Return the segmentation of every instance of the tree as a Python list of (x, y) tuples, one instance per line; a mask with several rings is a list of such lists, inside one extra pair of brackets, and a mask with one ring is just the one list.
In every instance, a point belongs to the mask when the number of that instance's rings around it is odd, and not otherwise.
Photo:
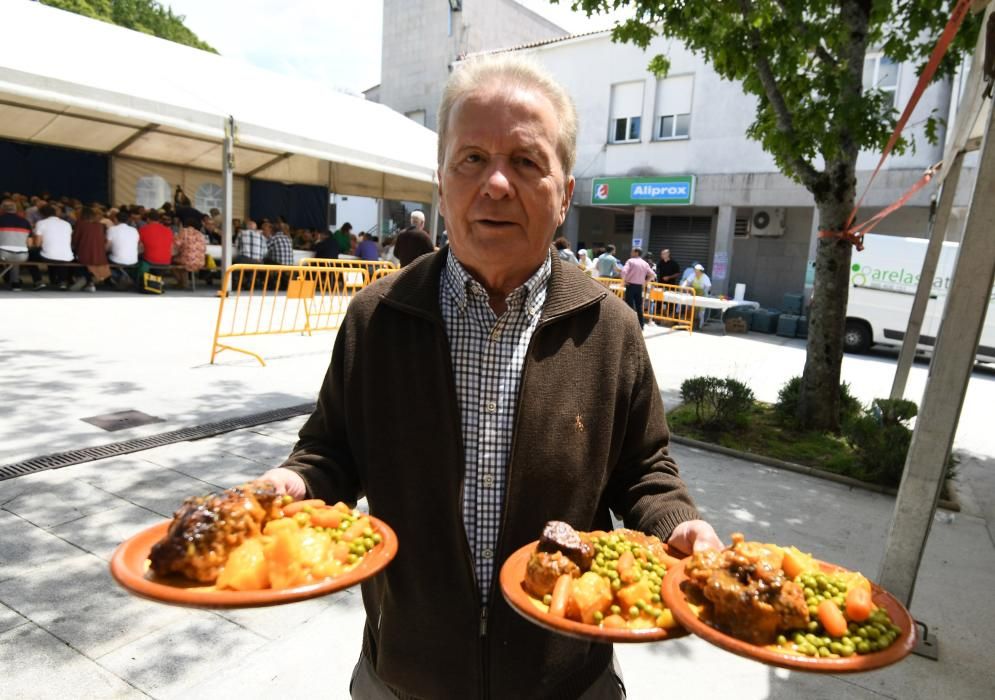
[(218, 53), (211, 46), (201, 40), (184, 25), (185, 17), (180, 15), (174, 15), (170, 7), (165, 8), (154, 0), (40, 0), (43, 4), (138, 31), (171, 41), (207, 51)]
[[(843, 231), (856, 199), (856, 160), (861, 149), (883, 150), (898, 120), (891, 95), (873, 87), (864, 90), (863, 65), (868, 48), (878, 48), (895, 61), (913, 61), (922, 69), (956, 2), (931, 0), (714, 0), (705, 3), (684, 0), (572, 0), (572, 7), (591, 14), (627, 8), (635, 12), (632, 18), (615, 24), (612, 40), (631, 43), (645, 49), (656, 35), (679, 40), (690, 50), (703, 56), (721, 77), (740, 82), (745, 92), (757, 98), (755, 119), (746, 133), (772, 155), (782, 173), (804, 186), (813, 195), (822, 231)], [(839, 238), (819, 238), (816, 257), (814, 295), (810, 312), (806, 359), (799, 400), (799, 424), (805, 428), (839, 431), (839, 387), (852, 244)], [(982, 17), (967, 17), (935, 77), (951, 77), (965, 52), (973, 49)], [(661, 76), (670, 66), (666, 56), (653, 56), (648, 69)], [(931, 116), (925, 131), (930, 140), (935, 139), (938, 119)], [(899, 153), (911, 146), (907, 139), (900, 140), (894, 150)]]

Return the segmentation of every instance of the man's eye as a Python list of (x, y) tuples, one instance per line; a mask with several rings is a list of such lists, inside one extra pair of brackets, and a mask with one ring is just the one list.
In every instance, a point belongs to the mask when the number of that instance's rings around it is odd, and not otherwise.
[(465, 157), (464, 161), (468, 163), (477, 163), (481, 162), (482, 158), (479, 154), (470, 154)]
[(517, 160), (519, 165), (523, 167), (530, 168), (537, 168), (538, 164), (530, 158), (524, 157), (519, 157)]

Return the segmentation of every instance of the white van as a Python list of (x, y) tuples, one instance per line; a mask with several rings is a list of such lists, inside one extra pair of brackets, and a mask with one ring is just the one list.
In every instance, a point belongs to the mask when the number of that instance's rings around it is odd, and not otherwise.
[[(852, 255), (844, 346), (848, 352), (864, 352), (873, 344), (901, 346), (907, 326), (928, 242), (926, 239), (869, 234), (865, 238), (865, 249)], [(918, 343), (918, 350), (929, 353), (935, 344), (959, 248), (958, 243), (944, 242), (938, 263)], [(995, 362), (995, 290), (991, 296), (977, 355), (978, 361)]]

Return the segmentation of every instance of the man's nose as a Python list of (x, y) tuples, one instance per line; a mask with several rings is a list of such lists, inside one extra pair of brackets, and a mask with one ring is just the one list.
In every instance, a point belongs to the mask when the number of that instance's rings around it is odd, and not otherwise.
[(507, 158), (497, 157), (491, 160), (485, 172), (485, 179), (481, 190), (481, 194), (488, 197), (498, 199), (515, 195), (515, 191), (511, 181), (510, 164)]

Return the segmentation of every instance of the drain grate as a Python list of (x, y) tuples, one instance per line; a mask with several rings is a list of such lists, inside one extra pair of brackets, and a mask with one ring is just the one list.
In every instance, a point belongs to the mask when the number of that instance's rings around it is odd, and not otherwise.
[(313, 412), (315, 404), (311, 403), (238, 417), (221, 421), (93, 447), (41, 456), (15, 463), (0, 466), (0, 481), (15, 478), (29, 474), (127, 454), (175, 443), (200, 439), (255, 426), (288, 419)]

